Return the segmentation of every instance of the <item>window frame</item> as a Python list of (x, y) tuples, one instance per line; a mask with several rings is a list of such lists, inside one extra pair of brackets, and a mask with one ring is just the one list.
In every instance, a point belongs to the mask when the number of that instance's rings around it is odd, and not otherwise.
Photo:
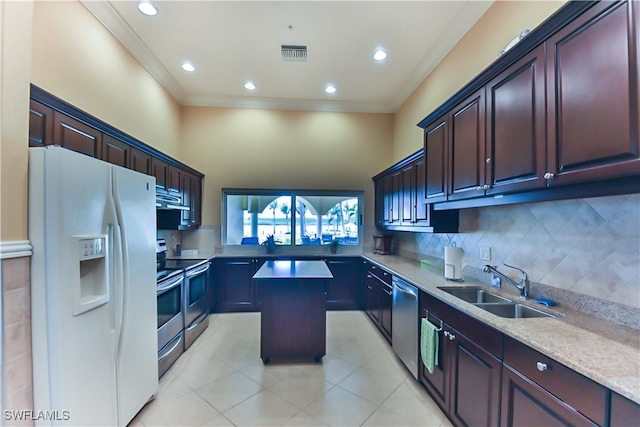
[[(358, 244), (354, 245), (343, 245), (342, 247), (361, 250), (364, 230), (364, 198), (365, 192), (362, 190), (307, 190), (279, 189), (260, 189), (238, 188), (222, 188), (221, 206), (222, 210), (221, 223), (221, 246), (225, 248), (244, 248), (249, 246), (238, 244), (227, 244), (227, 196), (272, 196), (276, 199), (283, 196), (291, 197), (292, 207), (296, 206), (296, 201), (297, 197), (323, 196), (346, 197), (354, 198), (358, 200), (358, 219), (357, 223), (358, 237)], [(312, 247), (316, 250), (325, 248), (329, 245), (306, 245), (296, 244), (296, 239), (298, 232), (296, 228), (296, 221), (298, 217), (296, 209), (292, 208), (289, 220), (290, 224), (291, 235), (290, 244), (279, 244), (278, 248), (289, 248), (286, 250), (303, 251), (310, 251)]]

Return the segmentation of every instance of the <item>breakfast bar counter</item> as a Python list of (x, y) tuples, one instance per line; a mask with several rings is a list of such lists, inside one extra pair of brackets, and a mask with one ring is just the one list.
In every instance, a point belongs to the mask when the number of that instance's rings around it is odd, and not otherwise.
[(298, 359), (313, 358), (318, 362), (326, 353), (326, 297), (327, 281), (334, 277), (324, 261), (309, 260), (305, 261), (279, 260), (265, 262), (252, 278), (262, 282), (261, 322), (261, 358), (265, 364), (272, 358)]

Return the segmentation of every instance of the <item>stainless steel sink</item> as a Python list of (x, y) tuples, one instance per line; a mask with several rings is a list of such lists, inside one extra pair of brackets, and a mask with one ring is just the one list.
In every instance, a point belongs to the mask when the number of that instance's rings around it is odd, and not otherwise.
[(480, 308), (498, 316), (508, 318), (542, 318), (546, 317), (555, 318), (556, 316), (519, 303), (502, 303), (494, 304), (480, 303), (475, 305)]
[(457, 287), (453, 288), (447, 287), (439, 287), (439, 289), (465, 301), (473, 304), (484, 303), (511, 303), (511, 300), (495, 294), (487, 292), (482, 289), (474, 287)]

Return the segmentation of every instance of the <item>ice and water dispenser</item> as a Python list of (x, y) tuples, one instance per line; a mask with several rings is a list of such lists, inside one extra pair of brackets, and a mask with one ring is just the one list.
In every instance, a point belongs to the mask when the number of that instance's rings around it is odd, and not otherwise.
[(77, 236), (73, 237), (77, 250), (75, 259), (77, 260), (79, 275), (78, 279), (73, 284), (73, 315), (77, 316), (109, 302), (109, 281), (108, 244), (107, 235), (83, 236)]

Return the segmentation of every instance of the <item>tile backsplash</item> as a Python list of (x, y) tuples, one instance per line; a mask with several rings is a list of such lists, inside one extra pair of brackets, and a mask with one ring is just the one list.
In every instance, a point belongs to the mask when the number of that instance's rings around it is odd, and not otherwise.
[[(479, 269), (485, 264), (497, 265), (503, 272), (510, 274), (510, 269), (501, 266), (504, 262), (526, 270), (531, 281), (603, 300), (640, 309), (640, 194), (627, 195), (468, 209), (461, 210), (459, 234), (404, 233), (394, 233), (394, 245), (398, 254), (418, 259), (425, 255), (441, 259), (444, 257), (444, 247), (452, 244), (464, 248), (468, 268)], [(491, 261), (480, 261), (480, 249), (483, 245), (491, 247)]]

